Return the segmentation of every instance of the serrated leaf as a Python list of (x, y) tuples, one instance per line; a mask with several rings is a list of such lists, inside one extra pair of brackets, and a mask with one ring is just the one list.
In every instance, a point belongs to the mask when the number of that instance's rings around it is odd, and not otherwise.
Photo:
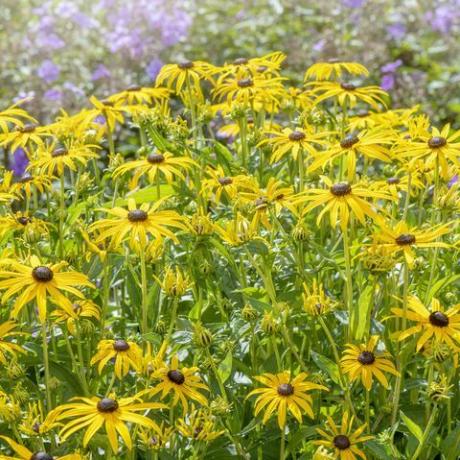
[(401, 411), (400, 412), (400, 416), (402, 420), (411, 433), (412, 434), (414, 435), (419, 442), (422, 442), (423, 434), (423, 432), (421, 428), (412, 420)]

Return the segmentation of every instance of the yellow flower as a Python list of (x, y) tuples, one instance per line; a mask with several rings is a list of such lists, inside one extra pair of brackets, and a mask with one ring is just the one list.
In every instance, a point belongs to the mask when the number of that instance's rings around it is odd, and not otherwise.
[(170, 92), (167, 88), (159, 88), (144, 87), (136, 85), (133, 85), (124, 90), (109, 97), (108, 100), (113, 102), (116, 104), (118, 103), (131, 105), (138, 104), (144, 104), (161, 103), (168, 99)]
[(166, 426), (164, 422), (161, 423), (159, 430), (140, 428), (138, 432), (140, 440), (147, 450), (159, 450), (167, 446), (168, 443), (174, 432), (174, 428)]
[(269, 76), (274, 75), (278, 75), (281, 65), (286, 58), (284, 53), (277, 51), (260, 57), (252, 58), (245, 58), (243, 57), (235, 59), (232, 63), (226, 63), (221, 70), (222, 74), (218, 81), (221, 81), (230, 74), (245, 74), (248, 76), (259, 74)]
[(95, 96), (91, 96), (90, 101), (95, 108), (86, 112), (83, 122), (87, 123), (92, 122), (97, 118), (102, 116), (105, 119), (105, 123), (109, 131), (113, 132), (117, 123), (123, 124), (125, 118), (124, 113), (126, 109), (121, 103), (120, 101), (115, 102), (107, 99), (102, 100), (98, 100)]
[(25, 124), (24, 121), (32, 123), (37, 123), (37, 121), (23, 109), (18, 106), (27, 100), (26, 99), (22, 99), (4, 110), (0, 112), (0, 129), (5, 133), (9, 131), (9, 125), (13, 125), (18, 127), (23, 128)]
[(239, 246), (255, 239), (262, 239), (258, 237), (257, 229), (253, 227), (248, 219), (241, 215), (241, 213), (236, 213), (233, 219), (226, 221), (221, 224), (216, 224), (215, 227), (216, 233), (228, 244), (232, 246)]
[(117, 400), (113, 396), (101, 398), (97, 397), (87, 398), (80, 397), (70, 400), (82, 402), (73, 402), (59, 406), (55, 409), (58, 413), (57, 420), (73, 419), (66, 423), (60, 432), (63, 441), (77, 431), (86, 428), (85, 434), (83, 438), (83, 445), (85, 448), (91, 439), (101, 428), (104, 424), (111, 447), (115, 453), (119, 450), (118, 434), (120, 435), (128, 449), (131, 450), (132, 446), (132, 441), (126, 422), (158, 430), (159, 428), (156, 422), (144, 415), (137, 414), (136, 412), (144, 412), (150, 409), (163, 409), (167, 407), (163, 404), (159, 403), (148, 403), (141, 401), (139, 394), (132, 397), (121, 398)]
[[(86, 257), (87, 261), (91, 258), (90, 253), (94, 254), (98, 256), (103, 263), (107, 256), (107, 251), (104, 244), (101, 242), (96, 244), (92, 241), (87, 232), (84, 228), (80, 227), (79, 230), (87, 248)], [(99, 240), (97, 236), (95, 236), (95, 240)]]
[(336, 60), (332, 60), (328, 62), (318, 62), (309, 67), (306, 72), (304, 77), (305, 81), (314, 78), (317, 80), (328, 80), (332, 78), (340, 78), (345, 72), (351, 75), (366, 76), (370, 75), (367, 68), (361, 64), (354, 62), (349, 62)]
[(21, 333), (16, 332), (12, 331), (18, 326), (12, 321), (6, 321), (0, 325), (0, 364), (6, 365), (9, 360), (7, 354), (15, 357), (17, 353), (26, 353), (26, 351), (20, 346), (15, 343), (4, 340), (9, 337), (19, 336)]
[(243, 186), (248, 186), (251, 182), (251, 178), (244, 175), (230, 176), (225, 173), (221, 165), (214, 167), (209, 167), (206, 169), (206, 173), (209, 178), (202, 181), (200, 193), (209, 199), (211, 194), (214, 194), (215, 201), (220, 203), (222, 195), (225, 195), (229, 200), (233, 200), (237, 194), (238, 190)]
[(155, 280), (156, 279), (167, 296), (176, 297), (180, 298), (190, 287), (192, 283), (191, 282), (187, 274), (183, 273), (183, 271), (178, 267), (173, 268), (167, 266), (163, 275), (163, 282), (155, 276)]
[(311, 407), (312, 403), (312, 398), (307, 392), (311, 390), (322, 390), (329, 391), (326, 387), (306, 380), (307, 374), (303, 372), (293, 378), (288, 370), (275, 375), (268, 373), (254, 377), (258, 381), (266, 387), (256, 389), (250, 392), (247, 397), (258, 394), (255, 404), (255, 415), (257, 416), (264, 409), (263, 423), (265, 424), (276, 411), (278, 412), (278, 425), (282, 431), (286, 424), (286, 416), (289, 411), (301, 425), (302, 423), (302, 413), (306, 413), (311, 418), (315, 418)]
[(442, 224), (431, 228), (431, 230), (425, 230), (409, 227), (406, 222), (400, 221), (392, 228), (387, 226), (381, 221), (379, 229), (373, 236), (374, 243), (384, 247), (395, 254), (402, 251), (409, 266), (413, 266), (415, 256), (413, 248), (428, 248), (432, 247), (449, 248), (448, 244), (436, 241), (440, 236), (450, 233), (450, 224)]
[(386, 193), (369, 189), (359, 184), (352, 185), (346, 182), (341, 182), (333, 184), (329, 177), (321, 176), (328, 189), (310, 189), (295, 196), (293, 200), (294, 205), (302, 204), (311, 200), (311, 203), (303, 209), (303, 214), (307, 213), (317, 207), (326, 204), (318, 216), (316, 221), (318, 226), (325, 214), (329, 212), (330, 219), (330, 223), (333, 228), (339, 223), (342, 230), (345, 231), (347, 227), (351, 212), (364, 226), (366, 215), (375, 220), (380, 218), (376, 210), (365, 198), (371, 198), (392, 199), (392, 197)]
[(25, 124), (19, 125), (13, 130), (0, 135), (0, 146), (4, 147), (8, 146), (12, 152), (13, 152), (19, 148), (23, 148), (30, 158), (30, 150), (34, 149), (44, 144), (44, 138), (49, 137), (50, 133), (47, 127), (41, 127), (34, 123), (27, 123)]
[(90, 300), (78, 300), (72, 304), (73, 309), (73, 313), (71, 316), (66, 310), (57, 310), (52, 313), (52, 315), (55, 319), (57, 324), (61, 322), (66, 321), (67, 327), (69, 331), (72, 335), (76, 335), (77, 331), (75, 322), (82, 318), (94, 318), (99, 321), (100, 317), (100, 312), (99, 308), (95, 303)]
[(362, 450), (357, 447), (357, 445), (368, 440), (373, 439), (373, 436), (361, 436), (366, 427), (366, 423), (353, 432), (353, 425), (354, 417), (349, 418), (348, 412), (344, 412), (340, 428), (336, 425), (331, 417), (327, 416), (327, 426), (325, 431), (316, 427), (316, 431), (324, 438), (320, 440), (313, 441), (314, 444), (330, 448), (335, 450), (335, 458), (342, 460), (357, 460), (357, 457), (366, 460), (366, 456)]
[(407, 174), (401, 176), (397, 175), (390, 177), (384, 180), (376, 181), (370, 184), (371, 188), (378, 190), (389, 192), (396, 200), (399, 196), (399, 191), (407, 192), (410, 182), (411, 190), (411, 196), (415, 196), (417, 194), (417, 190), (421, 190), (425, 187), (424, 183), (420, 180), (417, 174), (411, 174), (411, 176)]
[(90, 227), (91, 232), (96, 231), (100, 232), (96, 240), (96, 244), (110, 239), (110, 245), (113, 249), (119, 247), (123, 241), (129, 238), (129, 242), (131, 247), (136, 250), (145, 248), (148, 242), (148, 234), (152, 235), (155, 239), (161, 239), (164, 237), (170, 237), (173, 241), (178, 242), (177, 236), (167, 227), (184, 230), (188, 229), (185, 219), (180, 216), (177, 212), (167, 210), (157, 211), (167, 198), (156, 201), (152, 206), (145, 202), (138, 210), (134, 199), (130, 198), (128, 201), (128, 209), (117, 207), (110, 209), (102, 209), (100, 210), (116, 217), (103, 219), (92, 224)]
[(226, 430), (216, 430), (216, 420), (208, 410), (196, 409), (192, 406), (190, 413), (179, 419), (176, 423), (178, 431), (184, 436), (198, 441), (211, 442), (224, 434)]
[(115, 360), (114, 367), (114, 371), (117, 378), (120, 379), (128, 373), (131, 368), (139, 372), (142, 362), (142, 351), (136, 343), (130, 341), (126, 341), (122, 339), (116, 339), (114, 340), (101, 340), (98, 344), (96, 353), (91, 360), (90, 364), (93, 365), (99, 362), (98, 367), (98, 372), (101, 373), (106, 364), (113, 359)]
[(342, 82), (343, 83), (333, 82), (308, 82), (306, 86), (314, 88), (310, 92), (315, 96), (314, 103), (316, 105), (325, 100), (331, 98), (336, 98), (341, 106), (347, 105), (350, 108), (354, 108), (359, 100), (360, 101), (369, 104), (374, 110), (379, 111), (381, 108), (379, 104), (386, 108), (386, 104), (384, 97), (388, 96), (387, 93), (377, 86), (372, 86), (360, 87), (352, 83)]
[[(10, 190), (14, 193), (24, 193), (29, 201), (33, 194), (35, 189), (41, 193), (51, 190), (52, 186), (52, 177), (45, 174), (33, 174), (28, 170), (15, 182), (10, 184)], [(4, 178), (5, 182), (4, 185), (7, 186), (8, 184), (8, 178), (6, 173)]]
[(346, 135), (341, 141), (331, 146), (331, 148), (324, 152), (314, 152), (312, 164), (307, 168), (310, 173), (331, 163), (337, 158), (346, 157), (346, 167), (348, 174), (348, 180), (352, 181), (355, 176), (357, 160), (362, 156), (367, 158), (386, 162), (390, 162), (390, 151), (383, 145), (392, 143), (393, 139), (389, 132), (383, 129), (374, 129), (351, 133)]
[(152, 184), (160, 173), (164, 175), (168, 183), (172, 182), (175, 176), (180, 177), (183, 181), (185, 178), (183, 172), (197, 166), (197, 163), (190, 158), (186, 157), (175, 157), (170, 153), (152, 153), (141, 159), (127, 162), (116, 169), (113, 174), (114, 179), (132, 170), (136, 170), (130, 183), (130, 187), (134, 188), (138, 185), (139, 178), (146, 173), (150, 182)]
[(9, 446), (13, 449), (17, 456), (13, 457), (0, 455), (0, 460), (85, 460), (80, 454), (69, 454), (62, 456), (57, 457), (50, 454), (43, 450), (33, 452), (24, 446), (16, 442), (12, 439), (6, 436), (0, 436), (0, 439), (4, 440)]
[(397, 376), (399, 374), (392, 362), (388, 358), (392, 356), (386, 352), (376, 352), (375, 348), (378, 342), (378, 336), (372, 336), (366, 344), (355, 345), (353, 344), (347, 344), (344, 354), (341, 360), (341, 364), (344, 374), (348, 374), (351, 382), (361, 377), (362, 382), (367, 391), (370, 391), (373, 381), (374, 375), (386, 389), (389, 385), (385, 373), (390, 373)]
[(56, 421), (57, 412), (54, 410), (50, 411), (45, 417), (41, 403), (35, 403), (29, 403), (26, 415), (18, 429), (27, 435), (32, 437), (41, 436), (47, 433), (59, 425)]
[(27, 213), (21, 212), (16, 213), (0, 217), (0, 236), (3, 238), (7, 233), (12, 232), (22, 235), (26, 239), (32, 239), (35, 237), (47, 236), (49, 232), (47, 224), (42, 220), (31, 216)]
[(289, 128), (285, 128), (281, 132), (275, 131), (268, 131), (265, 133), (273, 136), (261, 141), (258, 146), (268, 144), (273, 146), (272, 154), (269, 162), (274, 163), (279, 161), (289, 153), (291, 154), (293, 159), (296, 160), (301, 150), (308, 152), (313, 156), (317, 153), (313, 145), (327, 145), (328, 141), (323, 140), (323, 138), (329, 136), (331, 132), (323, 132), (315, 133), (312, 129), (307, 127), (308, 128), (296, 128), (293, 130)]
[(411, 327), (404, 331), (398, 332), (394, 334), (394, 338), (400, 341), (419, 333), (423, 332), (418, 339), (416, 348), (418, 352), (427, 342), (433, 338), (436, 342), (445, 343), (454, 351), (458, 351), (458, 344), (460, 344), (460, 304), (455, 305), (445, 311), (438, 299), (433, 298), (429, 311), (416, 296), (409, 296), (407, 305), (408, 309), (406, 312), (400, 308), (392, 308), (391, 311), (396, 317), (406, 318), (417, 323), (416, 325)]
[(0, 270), (0, 289), (7, 289), (2, 297), (2, 302), (6, 302), (10, 298), (20, 292), (11, 311), (11, 317), (15, 319), (26, 304), (36, 298), (39, 319), (42, 324), (46, 321), (47, 313), (47, 299), (48, 295), (54, 304), (72, 314), (72, 302), (60, 292), (64, 291), (72, 294), (79, 298), (84, 298), (83, 294), (74, 287), (79, 286), (95, 287), (88, 279), (86, 275), (74, 271), (66, 272), (61, 272), (62, 268), (67, 265), (66, 261), (50, 265), (44, 265), (37, 256), (31, 256), (27, 264), (23, 264), (11, 259), (0, 260), (0, 266), (10, 268)]
[(314, 278), (311, 290), (305, 282), (303, 285), (303, 294), (302, 292), (303, 306), (304, 310), (309, 314), (313, 316), (323, 315), (326, 314), (336, 306), (336, 302), (332, 300), (329, 296), (328, 297), (323, 289), (322, 283), (318, 285), (318, 281)]
[(179, 362), (176, 354), (172, 359), (170, 365), (165, 364), (153, 372), (151, 378), (162, 380), (155, 387), (145, 390), (141, 393), (151, 396), (161, 393), (160, 399), (163, 400), (169, 393), (173, 393), (172, 405), (176, 406), (180, 399), (184, 412), (188, 412), (188, 399), (195, 401), (202, 405), (207, 406), (207, 398), (198, 389), (209, 391), (207, 386), (202, 382), (200, 376), (196, 375), (198, 371), (197, 367), (186, 368), (186, 367), (179, 368)]

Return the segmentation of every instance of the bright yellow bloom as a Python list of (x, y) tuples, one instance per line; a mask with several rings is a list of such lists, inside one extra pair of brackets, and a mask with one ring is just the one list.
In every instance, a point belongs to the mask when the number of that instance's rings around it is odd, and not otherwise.
[(151, 450), (157, 451), (164, 448), (170, 440), (174, 432), (174, 427), (169, 427), (163, 422), (160, 423), (159, 430), (155, 430), (151, 428), (140, 428), (138, 432), (140, 441), (144, 445), (146, 449)]
[(80, 402), (73, 402), (59, 406), (55, 409), (59, 414), (57, 420), (73, 419), (65, 424), (60, 433), (63, 442), (75, 432), (85, 428), (87, 429), (83, 438), (83, 446), (86, 447), (90, 440), (101, 428), (104, 425), (111, 447), (116, 454), (119, 446), (118, 437), (119, 433), (128, 449), (132, 450), (132, 440), (128, 429), (125, 423), (130, 423), (159, 430), (159, 428), (156, 422), (144, 415), (137, 414), (136, 412), (144, 412), (150, 409), (163, 409), (168, 407), (160, 403), (148, 403), (141, 401), (139, 394), (131, 397), (116, 399), (113, 396), (101, 398), (96, 397), (88, 398), (78, 397), (71, 400)]
[(346, 182), (341, 182), (333, 184), (329, 178), (322, 176), (323, 181), (327, 187), (326, 189), (309, 189), (295, 196), (292, 203), (296, 205), (311, 201), (311, 203), (303, 209), (303, 214), (307, 213), (317, 207), (325, 204), (318, 216), (316, 221), (318, 226), (325, 214), (329, 212), (330, 220), (330, 224), (334, 229), (339, 222), (342, 230), (345, 231), (347, 227), (351, 212), (364, 226), (366, 215), (375, 220), (380, 218), (375, 208), (365, 198), (384, 199), (392, 199), (392, 197), (386, 193), (369, 189), (359, 184), (352, 185)]
[(225, 430), (216, 430), (216, 420), (208, 410), (200, 409), (196, 409), (192, 406), (190, 413), (187, 414), (176, 422), (177, 429), (183, 436), (197, 441), (210, 442), (225, 434)]
[(91, 360), (90, 364), (93, 365), (99, 362), (98, 367), (98, 372), (101, 373), (106, 364), (113, 359), (115, 360), (114, 365), (114, 371), (117, 378), (120, 379), (128, 373), (131, 368), (136, 371), (139, 371), (142, 363), (142, 349), (135, 343), (130, 341), (126, 341), (122, 339), (117, 339), (113, 340), (101, 340), (98, 344), (96, 353)]
[(39, 126), (34, 123), (27, 123), (22, 125), (19, 125), (13, 130), (0, 135), (0, 146), (4, 147), (8, 146), (12, 152), (13, 152), (19, 148), (23, 148), (30, 158), (30, 151), (35, 148), (43, 145), (45, 138), (50, 136), (49, 130), (45, 127)]
[(0, 236), (2, 239), (6, 235), (11, 232), (17, 235), (21, 235), (26, 239), (31, 239), (49, 234), (49, 232), (47, 223), (40, 219), (30, 216), (28, 213), (18, 212), (16, 213), (0, 217)]
[(292, 414), (301, 425), (302, 423), (302, 414), (305, 413), (311, 418), (315, 418), (312, 409), (312, 396), (306, 392), (313, 390), (322, 390), (329, 391), (326, 387), (306, 380), (307, 374), (303, 372), (293, 378), (288, 370), (275, 375), (268, 373), (254, 377), (258, 381), (266, 387), (256, 389), (250, 392), (247, 397), (258, 394), (255, 404), (255, 416), (265, 409), (263, 420), (264, 425), (276, 411), (277, 413), (278, 425), (282, 431), (286, 424), (286, 416), (288, 412)]
[(46, 417), (41, 403), (34, 402), (28, 404), (28, 408), (26, 416), (19, 427), (20, 431), (31, 437), (42, 436), (58, 426), (60, 425), (56, 421), (57, 412), (53, 410), (46, 415)]
[(55, 318), (56, 323), (66, 321), (67, 328), (72, 335), (76, 335), (77, 332), (76, 321), (78, 321), (82, 318), (93, 318), (99, 321), (100, 317), (100, 309), (93, 301), (85, 299), (77, 301), (72, 304), (73, 308), (73, 313), (71, 316), (66, 310), (57, 310), (53, 312), (51, 316)]
[(448, 234), (451, 230), (451, 224), (443, 224), (433, 227), (429, 230), (418, 229), (409, 227), (406, 222), (400, 221), (392, 228), (387, 226), (381, 221), (379, 229), (373, 236), (374, 243), (382, 246), (395, 253), (402, 251), (409, 266), (413, 266), (415, 257), (414, 248), (429, 248), (434, 247), (445, 248), (449, 248), (448, 244), (436, 240), (443, 235)]
[(348, 374), (351, 383), (360, 377), (362, 382), (367, 391), (370, 391), (373, 381), (374, 375), (386, 389), (389, 385), (385, 373), (390, 373), (394, 375), (399, 375), (394, 365), (389, 359), (392, 356), (386, 352), (376, 352), (375, 348), (379, 340), (378, 336), (372, 336), (366, 344), (355, 345), (353, 344), (347, 344), (344, 354), (341, 360), (341, 366), (344, 374)]
[(221, 70), (222, 74), (219, 78), (219, 83), (230, 74), (243, 74), (249, 76), (255, 75), (256, 74), (269, 76), (278, 75), (281, 65), (286, 58), (284, 53), (277, 51), (278, 52), (273, 52), (260, 57), (252, 58), (236, 58), (233, 62), (225, 64)]
[(125, 90), (112, 95), (107, 100), (115, 103), (115, 104), (119, 103), (128, 105), (143, 104), (162, 103), (168, 99), (170, 93), (169, 89), (159, 87), (155, 88), (138, 86), (137, 84), (129, 87)]
[(336, 425), (331, 417), (327, 416), (327, 426), (325, 431), (316, 427), (316, 431), (324, 438), (320, 440), (313, 441), (314, 444), (330, 448), (335, 450), (335, 458), (342, 460), (355, 460), (359, 457), (364, 460), (367, 458), (363, 451), (357, 447), (357, 445), (368, 440), (373, 439), (373, 436), (361, 436), (366, 427), (366, 423), (353, 432), (353, 425), (354, 417), (349, 418), (348, 412), (344, 412), (340, 428)]
[(128, 209), (117, 207), (110, 209), (100, 209), (116, 217), (99, 220), (94, 223), (89, 227), (91, 232), (96, 231), (101, 233), (97, 236), (96, 244), (110, 239), (110, 245), (113, 249), (119, 247), (124, 240), (129, 239), (129, 244), (133, 249), (138, 250), (145, 248), (148, 242), (148, 234), (152, 235), (155, 239), (161, 239), (164, 237), (170, 237), (173, 241), (178, 242), (177, 236), (167, 227), (184, 230), (188, 229), (187, 224), (184, 218), (174, 211), (165, 210), (159, 211), (166, 198), (157, 201), (152, 205), (145, 203), (138, 209), (134, 200), (132, 198), (128, 200)]
[(57, 307), (65, 310), (71, 315), (73, 311), (71, 301), (60, 292), (64, 291), (70, 293), (79, 298), (84, 298), (83, 294), (74, 287), (79, 286), (95, 287), (88, 279), (86, 275), (73, 271), (61, 273), (61, 269), (68, 264), (64, 262), (48, 265), (42, 263), (37, 256), (31, 256), (26, 265), (11, 259), (0, 260), (1, 267), (0, 274), (0, 290), (7, 289), (1, 298), (3, 303), (19, 292), (11, 312), (11, 317), (15, 319), (26, 304), (36, 298), (39, 319), (42, 324), (46, 321), (47, 313), (47, 300), (48, 296)]
[(406, 312), (400, 308), (392, 308), (391, 311), (396, 317), (406, 318), (417, 323), (416, 325), (411, 327), (404, 331), (398, 332), (394, 334), (395, 338), (400, 341), (422, 332), (417, 341), (417, 352), (430, 340), (434, 338), (434, 342), (445, 343), (454, 351), (458, 351), (460, 342), (460, 304), (454, 305), (446, 311), (438, 300), (433, 297), (429, 310), (416, 296), (409, 296), (407, 305), (408, 309)]
[(399, 199), (399, 192), (407, 192), (410, 183), (411, 191), (410, 189), (411, 196), (416, 196), (418, 190), (424, 189), (425, 185), (420, 179), (418, 174), (412, 174), (410, 175), (406, 174), (402, 176), (397, 175), (390, 177), (385, 180), (376, 181), (371, 183), (370, 185), (372, 189), (389, 192), (395, 199)]
[(119, 101), (115, 102), (107, 99), (102, 100), (98, 100), (95, 96), (91, 96), (90, 101), (95, 108), (87, 112), (83, 121), (87, 123), (92, 122), (97, 118), (102, 116), (105, 120), (105, 123), (109, 131), (113, 132), (117, 123), (123, 124), (125, 118), (124, 113), (126, 111), (126, 107)]
[(24, 128), (25, 124), (24, 121), (31, 123), (37, 123), (37, 121), (23, 109), (19, 107), (26, 100), (24, 99), (17, 102), (4, 110), (0, 111), (0, 129), (5, 133), (9, 131), (9, 125), (13, 125), (20, 128)]
[(323, 288), (322, 284), (318, 284), (317, 280), (314, 278), (311, 289), (305, 282), (303, 285), (303, 291), (302, 295), (303, 303), (303, 308), (308, 314), (313, 316), (324, 315), (331, 311), (336, 305), (336, 302), (332, 300), (329, 296), (327, 296)]
[(361, 64), (354, 62), (348, 62), (336, 60), (332, 60), (328, 62), (318, 62), (309, 67), (306, 72), (304, 77), (305, 81), (314, 78), (317, 80), (328, 80), (332, 78), (340, 78), (345, 72), (351, 75), (366, 76), (370, 75), (367, 68)]
[(20, 346), (15, 343), (10, 342), (5, 340), (7, 338), (13, 338), (21, 334), (13, 331), (17, 325), (12, 321), (7, 321), (0, 325), (0, 364), (6, 365), (8, 361), (7, 353), (13, 357), (14, 357), (19, 353), (26, 353), (26, 351)]
[(178, 267), (173, 268), (169, 266), (166, 268), (161, 280), (155, 276), (156, 279), (167, 296), (176, 297), (180, 298), (190, 287), (192, 283), (191, 282), (187, 274), (186, 274)]
[(29, 166), (29, 170), (14, 182), (12, 182), (12, 173), (10, 177), (10, 172), (5, 173), (4, 181), (1, 188), (8, 187), (12, 193), (23, 193), (30, 200), (35, 190), (41, 193), (51, 190), (52, 186), (52, 177), (45, 174), (32, 174), (30, 169), (33, 169)]
[(201, 184), (201, 193), (209, 199), (210, 195), (213, 194), (216, 202), (220, 202), (222, 195), (226, 195), (229, 200), (233, 200), (236, 196), (239, 189), (244, 186), (248, 187), (251, 182), (251, 178), (244, 175), (230, 176), (225, 174), (224, 170), (220, 164), (216, 168), (210, 167), (206, 168), (206, 173), (209, 179), (204, 179)]
[(173, 393), (173, 399), (171, 403), (175, 407), (180, 400), (182, 405), (184, 412), (188, 412), (188, 400), (195, 401), (204, 406), (208, 403), (207, 398), (198, 389), (209, 391), (208, 387), (202, 382), (200, 376), (196, 375), (198, 368), (194, 367), (187, 368), (185, 367), (179, 368), (179, 362), (176, 354), (172, 359), (170, 365), (165, 364), (152, 373), (151, 378), (162, 380), (154, 387), (143, 391), (142, 394), (146, 394), (149, 396), (154, 396), (160, 392), (162, 401), (169, 393)]
[(233, 219), (215, 225), (216, 233), (228, 244), (237, 247), (255, 239), (262, 239), (258, 237), (257, 229), (253, 227), (248, 219), (241, 215), (241, 213), (236, 213)]

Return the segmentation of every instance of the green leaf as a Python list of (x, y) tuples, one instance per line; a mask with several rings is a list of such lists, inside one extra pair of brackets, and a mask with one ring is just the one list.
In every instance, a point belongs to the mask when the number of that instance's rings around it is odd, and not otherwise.
[(353, 309), (352, 316), (352, 321), (353, 335), (355, 339), (359, 341), (363, 338), (367, 328), (369, 324), (369, 318), (372, 308), (373, 290), (373, 286), (374, 285), (370, 284), (362, 291), (358, 301), (358, 309)]
[(460, 449), (460, 424), (439, 444), (441, 451), (445, 456), (446, 460), (457, 460)]
[(311, 354), (313, 360), (318, 367), (322, 370), (328, 374), (335, 383), (340, 384), (340, 377), (339, 370), (337, 364), (328, 358), (316, 352), (312, 351)]
[(404, 423), (412, 434), (414, 435), (416, 439), (420, 442), (422, 442), (423, 434), (423, 432), (421, 428), (401, 411), (400, 412), (400, 416)]
[(218, 373), (220, 378), (223, 384), (230, 377), (232, 370), (232, 354), (231, 350), (229, 351), (228, 351), (226, 356), (223, 361), (219, 364), (218, 369)]
[(444, 288), (448, 285), (459, 279), (460, 279), (460, 274), (456, 275), (448, 276), (437, 281), (432, 287), (429, 292), (429, 296), (427, 296), (431, 299), (439, 290)]
[(67, 383), (68, 387), (72, 389), (72, 393), (78, 395), (82, 395), (84, 393), (79, 380), (71, 370), (67, 367), (57, 363), (51, 360), (50, 365), (50, 374), (55, 377), (59, 379), (59, 381)]

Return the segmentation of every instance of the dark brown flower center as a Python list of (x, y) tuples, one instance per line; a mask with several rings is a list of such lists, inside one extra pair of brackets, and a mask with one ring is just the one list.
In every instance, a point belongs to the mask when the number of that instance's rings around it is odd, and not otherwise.
[(80, 314), (82, 311), (82, 307), (79, 303), (76, 303), (72, 304), (72, 306), (73, 311), (77, 314)]
[(17, 222), (24, 226), (31, 222), (31, 218), (24, 216), (20, 216), (22, 217), (17, 218)]
[(236, 59), (233, 62), (234, 65), (243, 65), (248, 63), (248, 59), (246, 58), (241, 57)]
[(114, 102), (110, 100), (106, 99), (102, 99), (104, 100), (101, 100), (101, 103), (105, 106), (109, 107), (113, 107), (114, 106)]
[(246, 88), (254, 86), (252, 85), (254, 84), (252, 79), (250, 78), (246, 78), (244, 79), (238, 80), (237, 83), (238, 87), (242, 88)]
[(127, 351), (130, 347), (130, 346), (125, 340), (121, 339), (118, 339), (114, 341), (113, 346), (114, 350), (118, 352), (122, 352)]
[(343, 90), (350, 91), (354, 91), (357, 87), (352, 83), (346, 82), (342, 82), (340, 85)]
[(128, 90), (126, 91), (131, 92), (136, 92), (141, 90), (142, 88), (141, 86), (137, 85), (132, 85), (126, 89)]
[(280, 396), (289, 396), (294, 394), (294, 387), (289, 383), (283, 383), (278, 386), (277, 391)]
[(32, 430), (36, 433), (39, 434), (40, 432), (40, 426), (41, 426), (39, 422), (35, 422), (32, 426)]
[(148, 213), (143, 210), (139, 209), (135, 209), (128, 212), (128, 220), (131, 222), (142, 222), (147, 220), (148, 218)]
[(176, 384), (181, 385), (185, 382), (185, 377), (181, 371), (177, 370), (170, 370), (169, 372), (168, 370), (167, 376), (170, 381)]
[(397, 177), (391, 177), (387, 179), (387, 184), (391, 185), (395, 184), (399, 184), (400, 183), (400, 179)]
[(38, 266), (34, 268), (33, 267), (32, 274), (33, 277), (36, 281), (41, 282), (48, 282), (52, 280), (54, 275), (52, 271), (49, 267), (43, 266)]
[(24, 173), (18, 180), (19, 183), (25, 183), (29, 182), (33, 180), (33, 176), (29, 173)]
[(340, 143), (340, 146), (345, 149), (351, 148), (354, 145), (359, 142), (359, 139), (357, 135), (355, 134), (349, 134), (345, 136)]
[(333, 195), (338, 196), (344, 196), (350, 194), (352, 191), (351, 185), (346, 182), (334, 184), (330, 187), (330, 191)]
[(185, 70), (190, 69), (194, 67), (194, 63), (191, 61), (184, 61), (177, 64), (178, 66), (181, 70)]
[(268, 68), (268, 67), (264, 65), (259, 65), (261, 66), (258, 66), (256, 70), (257, 70), (257, 72), (261, 73), (265, 72)]
[(396, 243), (397, 244), (401, 246), (410, 245), (414, 244), (416, 242), (416, 238), (415, 235), (411, 234), (401, 234), (395, 239)]
[(117, 410), (119, 406), (118, 402), (116, 400), (109, 398), (102, 398), (97, 404), (97, 408), (99, 412), (106, 413), (111, 413)]
[(233, 179), (230, 177), (219, 177), (218, 180), (219, 184), (223, 186), (229, 185), (233, 183)]
[(442, 327), (447, 327), (449, 324), (449, 319), (444, 313), (439, 311), (435, 311), (430, 314), (429, 319), (430, 323), (434, 326), (444, 328)]
[(258, 209), (263, 209), (267, 207), (268, 205), (268, 201), (266, 197), (258, 197), (254, 202), (254, 206)]
[(360, 353), (357, 359), (361, 364), (365, 365), (369, 365), (374, 363), (375, 361), (375, 356), (372, 352), (368, 351), (364, 351)]
[(35, 131), (37, 127), (37, 125), (32, 123), (27, 123), (22, 127), (18, 127), (17, 130), (22, 133), (31, 133)]
[(51, 154), (52, 157), (58, 157), (65, 156), (68, 152), (68, 150), (67, 149), (63, 147), (58, 147), (60, 148), (56, 148)]
[(431, 148), (439, 148), (443, 147), (447, 144), (447, 140), (443, 137), (437, 136), (433, 136), (435, 137), (431, 137), (428, 141), (428, 146)]
[(343, 435), (338, 435), (334, 437), (333, 442), (334, 446), (338, 449), (340, 450), (344, 450), (349, 448), (351, 444), (349, 439), (347, 436)]
[(305, 139), (305, 137), (306, 137), (304, 133), (300, 131), (292, 131), (294, 132), (290, 133), (288, 137), (290, 141), (299, 141)]
[(363, 118), (367, 117), (369, 115), (369, 111), (367, 110), (360, 110), (357, 114), (358, 117)]
[(152, 153), (147, 156), (147, 161), (152, 164), (159, 164), (165, 161), (165, 159), (164, 155), (159, 153), (159, 154)]
[(30, 460), (53, 460), (54, 458), (54, 457), (45, 452), (35, 452), (30, 458)]

